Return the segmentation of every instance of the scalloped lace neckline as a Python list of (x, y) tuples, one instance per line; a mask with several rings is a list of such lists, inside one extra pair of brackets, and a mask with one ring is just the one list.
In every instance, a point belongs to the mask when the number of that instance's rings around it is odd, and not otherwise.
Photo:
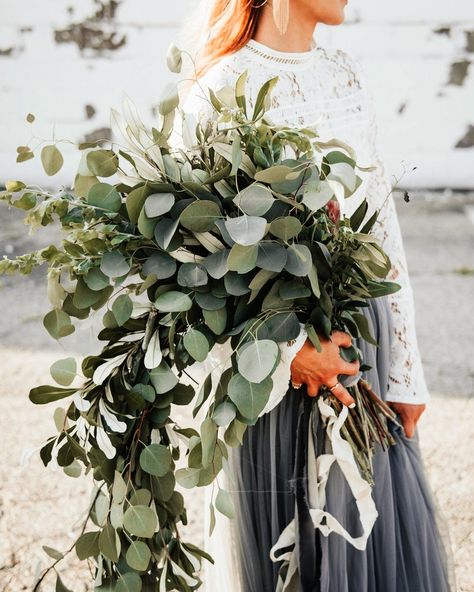
[(313, 38), (310, 49), (302, 52), (288, 52), (274, 49), (251, 38), (243, 47), (244, 50), (251, 53), (262, 61), (270, 65), (274, 65), (279, 68), (292, 67), (307, 67), (312, 63), (314, 58), (320, 47), (316, 45)]

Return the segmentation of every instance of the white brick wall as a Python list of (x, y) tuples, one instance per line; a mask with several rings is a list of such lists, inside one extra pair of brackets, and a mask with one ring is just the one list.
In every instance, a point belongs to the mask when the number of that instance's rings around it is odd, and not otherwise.
[[(109, 0), (0, 0), (0, 184), (9, 178), (19, 177), (42, 183), (47, 181), (35, 160), (18, 166), (15, 162), (15, 146), (29, 140), (30, 130), (23, 117), (30, 111), (36, 114), (35, 135), (49, 139), (54, 131), (56, 138), (83, 139), (85, 135), (107, 127), (110, 106), (119, 107), (123, 91), (131, 96), (145, 117), (152, 121), (152, 109), (168, 76), (164, 63), (165, 51), (193, 0), (123, 0), (115, 4)], [(466, 136), (470, 126), (474, 126), (474, 62), (474, 21), (474, 0), (459, 0), (451, 4), (424, 0), (377, 3), (360, 0), (349, 5), (347, 25), (335, 29), (319, 28), (317, 38), (323, 43), (348, 49), (364, 63), (377, 104), (381, 143), (391, 171), (398, 177), (404, 167), (418, 166), (417, 172), (406, 175), (402, 183), (407, 186), (474, 188), (474, 147), (455, 147), (474, 143), (474, 130)], [(102, 51), (77, 46), (83, 39), (104, 47)], [(93, 24), (87, 21), (102, 7), (109, 9)], [(61, 182), (67, 182), (73, 169), (72, 162), (68, 173), (65, 169)], [(97, 37), (89, 38), (87, 28), (99, 31)], [(106, 49), (110, 45), (118, 45), (116, 50)], [(73, 35), (77, 41), (66, 41)]]

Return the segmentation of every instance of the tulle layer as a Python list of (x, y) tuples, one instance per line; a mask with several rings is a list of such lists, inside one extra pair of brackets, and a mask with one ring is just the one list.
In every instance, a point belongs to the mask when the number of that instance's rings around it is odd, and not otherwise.
[[(305, 512), (307, 484), (305, 456), (301, 449), (304, 442), (308, 408), (313, 404), (312, 429), (316, 454), (324, 452), (325, 441), (316, 401), (299, 390), (290, 389), (280, 404), (247, 429), (242, 447), (231, 450), (230, 465), (234, 479), (233, 492), (237, 513), (233, 527), (241, 592), (274, 592), (278, 587), (278, 577), (281, 564), (270, 561), (269, 553), (284, 528), (295, 516), (295, 501), (298, 507), (296, 552), (298, 556), (298, 577), (288, 589), (292, 592), (455, 592), (453, 563), (448, 531), (445, 520), (429, 485), (420, 451), (418, 431), (412, 439), (406, 437), (402, 428), (390, 421), (390, 431), (398, 443), (385, 451), (378, 447), (374, 457), (375, 484), (372, 494), (379, 514), (364, 550), (357, 550), (338, 534), (331, 533), (326, 537), (313, 527)], [(362, 375), (382, 398), (386, 399), (390, 348), (390, 315), (386, 298), (378, 298), (371, 301), (364, 313), (379, 344), (377, 348), (361, 340), (357, 344), (363, 353), (365, 363), (373, 367)], [(353, 497), (339, 467), (334, 464), (327, 484), (325, 508), (354, 536), (361, 535), (361, 525)]]

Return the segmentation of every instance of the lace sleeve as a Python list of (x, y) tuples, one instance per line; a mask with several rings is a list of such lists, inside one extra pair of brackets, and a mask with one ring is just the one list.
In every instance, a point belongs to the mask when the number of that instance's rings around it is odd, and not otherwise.
[(430, 397), (426, 383), (416, 335), (415, 312), (413, 295), (399, 221), (390, 183), (378, 147), (376, 118), (373, 99), (369, 94), (368, 99), (369, 125), (369, 147), (372, 166), (377, 167), (370, 173), (366, 193), (369, 205), (381, 210), (373, 231), (391, 261), (391, 270), (387, 279), (401, 284), (401, 290), (388, 297), (393, 319), (393, 331), (387, 400), (391, 401), (418, 404), (426, 402)]

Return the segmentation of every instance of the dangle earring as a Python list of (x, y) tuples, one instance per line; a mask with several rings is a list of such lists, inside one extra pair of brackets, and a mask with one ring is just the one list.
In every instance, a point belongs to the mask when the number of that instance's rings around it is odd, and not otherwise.
[(272, 0), (273, 18), (276, 25), (281, 35), (285, 33), (287, 29), (289, 21), (289, 0)]

